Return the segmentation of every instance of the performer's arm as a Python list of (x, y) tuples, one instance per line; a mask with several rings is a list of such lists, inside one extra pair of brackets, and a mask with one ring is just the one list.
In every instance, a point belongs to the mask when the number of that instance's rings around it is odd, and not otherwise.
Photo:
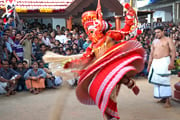
[(168, 67), (169, 70), (171, 70), (175, 67), (174, 64), (176, 51), (175, 50), (175, 46), (173, 40), (169, 38), (168, 40), (169, 44), (170, 52), (171, 59), (170, 63)]
[(153, 43), (151, 46), (151, 52), (150, 52), (148, 65), (147, 71), (149, 72), (152, 62), (153, 58), (153, 54), (154, 50)]
[(90, 47), (89, 46), (86, 50), (86, 51), (81, 58), (75, 60), (71, 60), (71, 61), (66, 63), (64, 66), (64, 68), (76, 68), (87, 65), (90, 61), (91, 63), (91, 61), (94, 57), (94, 55), (92, 51), (92, 48)]
[(135, 25), (135, 20), (137, 20), (137, 16), (135, 10), (127, 3), (125, 6), (126, 9), (128, 10), (126, 14), (125, 20), (125, 24), (124, 28), (121, 29), (122, 33), (123, 31), (125, 35), (129, 34), (130, 31), (132, 26)]
[(135, 25), (135, 20), (137, 20), (137, 18), (135, 10), (128, 4), (126, 4), (125, 7), (128, 11), (127, 11), (125, 19), (125, 24), (124, 28), (123, 28), (119, 30), (110, 30), (107, 32), (107, 36), (109, 36), (113, 39), (117, 41), (124, 39), (124, 36), (128, 35), (130, 32), (133, 25)]
[(121, 33), (119, 30), (109, 30), (106, 34), (106, 36), (108, 36), (114, 40), (116, 41), (120, 41), (120, 40), (124, 39), (124, 35), (122, 34)]

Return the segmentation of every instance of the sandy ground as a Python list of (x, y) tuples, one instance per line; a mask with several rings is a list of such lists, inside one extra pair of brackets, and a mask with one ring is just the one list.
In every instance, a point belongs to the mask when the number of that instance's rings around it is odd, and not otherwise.
[[(89, 106), (81, 104), (76, 98), (75, 93), (75, 89), (65, 85), (57, 89), (51, 89), (43, 91), (43, 93), (37, 95), (33, 95), (28, 92), (20, 92), (13, 96), (7, 97), (0, 94), (0, 120), (103, 120), (103, 116), (101, 114), (99, 110), (96, 106)], [(153, 85), (149, 84), (146, 79), (142, 78), (138, 78), (136, 81), (141, 90), (139, 95), (135, 96), (129, 89), (122, 85), (118, 98), (118, 106), (119, 114), (122, 120), (180, 120), (180, 103), (173, 100), (171, 100), (172, 106), (171, 108), (163, 108), (163, 104), (157, 103), (157, 100), (153, 98)], [(171, 82), (172, 86), (172, 89), (174, 89), (174, 84), (180, 79), (176, 76), (172, 76)]]

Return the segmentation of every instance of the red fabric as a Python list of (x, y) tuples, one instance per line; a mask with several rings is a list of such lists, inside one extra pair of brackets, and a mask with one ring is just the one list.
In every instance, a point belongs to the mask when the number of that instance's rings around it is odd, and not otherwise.
[[(96, 99), (96, 95), (98, 91), (99, 87), (102, 83), (109, 73), (111, 73), (112, 70), (117, 66), (123, 62), (126, 61), (134, 56), (137, 56), (133, 53), (129, 54), (128, 55), (123, 57), (124, 58), (118, 59), (113, 60), (115, 61), (111, 61), (111, 63), (106, 65), (102, 70), (98, 72), (98, 74), (94, 79), (91, 84), (91, 86), (94, 88), (90, 89), (89, 94), (93, 96), (90, 97), (94, 100)], [(122, 68), (131, 62), (133, 61), (130, 61), (128, 62), (122, 66)], [(115, 72), (114, 76), (116, 74)], [(112, 78), (114, 77), (112, 76), (111, 76)]]
[(127, 9), (129, 9), (130, 8), (130, 4), (128, 3), (126, 3), (124, 7)]
[[(87, 69), (83, 71), (78, 82), (78, 85), (76, 89), (76, 93), (77, 97), (81, 103), (88, 104), (96, 104), (100, 109), (103, 114), (107, 114), (118, 119), (119, 117), (117, 110), (117, 104), (110, 100), (110, 96), (112, 91), (122, 78), (126, 75), (129, 77), (131, 77), (142, 70), (144, 66), (144, 50), (139, 42), (135, 41), (129, 41), (127, 42), (123, 42), (116, 45), (109, 49), (100, 57), (98, 59), (94, 58), (95, 61), (87, 67)], [(98, 0), (98, 6), (96, 12), (92, 11), (85, 12), (82, 16), (82, 22), (86, 32), (89, 38), (94, 44), (91, 45), (93, 49), (99, 48), (103, 44), (107, 37), (111, 37), (110, 38), (115, 41), (113, 42), (122, 40), (123, 38), (137, 27), (137, 23), (134, 23), (137, 18), (136, 14), (132, 7), (128, 4), (125, 5), (125, 8), (128, 10), (126, 14), (125, 21), (125, 25), (123, 29), (119, 30), (109, 30), (105, 35), (101, 32), (107, 27), (103, 27), (103, 21), (101, 11), (100, 0)], [(76, 61), (76, 60), (72, 61), (72, 65), (74, 62), (75, 64), (79, 63), (83, 64), (89, 62), (85, 60), (91, 60), (93, 59), (88, 59), (92, 54), (87, 51), (80, 60)], [(139, 89), (135, 86), (132, 91), (136, 94), (139, 94)], [(95, 24), (88, 29), (88, 28), (92, 23)], [(131, 29), (133, 25), (135, 25), (134, 29)], [(98, 20), (99, 22), (95, 21)], [(96, 56), (91, 56), (94, 57)]]
[[(100, 109), (104, 116), (105, 113), (104, 113), (107, 109), (108, 104), (110, 104), (109, 102), (110, 98), (109, 100), (112, 91), (122, 77), (126, 74), (130, 72), (131, 73), (133, 72), (131, 71), (136, 71), (134, 67), (132, 66), (127, 66), (123, 68), (119, 71), (117, 73), (110, 83), (109, 85), (108, 83), (108, 85), (104, 92), (101, 104)], [(116, 114), (115, 115), (116, 111), (114, 110), (109, 113), (116, 118), (120, 117), (119, 116), (118, 113)]]
[[(144, 57), (144, 49), (142, 47), (138, 48), (135, 47), (137, 43), (141, 44), (140, 43), (136, 41), (132, 41), (126, 42), (127, 41), (120, 43), (114, 46), (108, 50), (103, 54), (107, 54), (109, 52), (115, 50), (113, 49), (117, 49), (116, 50), (107, 56), (105, 58), (98, 61), (99, 60), (94, 61), (97, 63), (90, 65), (92, 66), (89, 66), (85, 72), (80, 76), (79, 83), (82, 80), (86, 79), (90, 72), (90, 71), (95, 70), (94, 73), (96, 70), (94, 69), (99, 68), (97, 67), (107, 62), (108, 63), (107, 61), (109, 61), (109, 62), (113, 60), (114, 57), (117, 53), (119, 56), (120, 57), (115, 59), (119, 59), (126, 54), (128, 54), (132, 52), (138, 53), (139, 54)], [(115, 48), (119, 47), (118, 49)], [(139, 65), (142, 66), (144, 65)], [(97, 61), (99, 62), (96, 62)]]
[(176, 90), (174, 92), (174, 98), (177, 98), (175, 99), (180, 100), (180, 91)]
[[(103, 68), (101, 71), (99, 71), (95, 78), (93, 80), (90, 86), (89, 87), (89, 93), (91, 97), (94, 101), (99, 107), (101, 109), (102, 104), (103, 104), (106, 103), (107, 106), (106, 105), (105, 110), (108, 105), (109, 106), (110, 103), (103, 102), (105, 103), (102, 103), (102, 101), (104, 101), (102, 98), (107, 95), (104, 95), (105, 90), (108, 90), (108, 85), (114, 80), (112, 80), (119, 70), (123, 68), (127, 65), (136, 60), (136, 58), (134, 59), (132, 59), (134, 57), (139, 55), (137, 55), (132, 53), (131, 55), (124, 56), (123, 58), (119, 59), (117, 59), (113, 61), (109, 64), (108, 64), (104, 67)], [(122, 68), (117, 69), (117, 72), (113, 73), (111, 73), (119, 64), (120, 66), (122, 62), (124, 62), (126, 63), (120, 67)], [(124, 73), (120, 76), (118, 77), (121, 79), (117, 79), (117, 82), (119, 82), (124, 75), (125, 73), (126, 75), (126, 71), (124, 71)], [(114, 112), (118, 112), (116, 110), (117, 106), (113, 106), (114, 109), (111, 110), (111, 113), (114, 114)], [(111, 78), (106, 82), (106, 80), (104, 83), (104, 81), (107, 77), (108, 76)], [(118, 115), (112, 115), (117, 118), (118, 118)], [(134, 71), (133, 73), (135, 76), (136, 72), (136, 71)], [(104, 85), (103, 90), (102, 87), (103, 83)], [(129, 62), (125, 62), (125, 61), (129, 61), (128, 60), (130, 61)], [(115, 88), (113, 87), (113, 85), (111, 89)], [(98, 100), (100, 102), (97, 102), (97, 98)], [(112, 74), (113, 75), (108, 75), (110, 74)], [(129, 60), (131, 58), (132, 60)], [(140, 55), (139, 57), (141, 58)], [(101, 91), (103, 92), (98, 92)], [(110, 100), (109, 97), (108, 99)], [(110, 106), (112, 106), (111, 104)], [(102, 110), (103, 112), (103, 109)]]
[(71, 68), (84, 65), (88, 64), (93, 58), (94, 56), (95, 55), (90, 53), (92, 53), (92, 48), (88, 47), (86, 50), (86, 54), (85, 52), (82, 57), (79, 59), (73, 60), (69, 62), (67, 62), (64, 66), (65, 69), (70, 68)]
[[(136, 32), (136, 37), (135, 35), (132, 39), (131, 37), (131, 40), (137, 40), (137, 38), (142, 32), (139, 28)], [(149, 44), (149, 43), (148, 42), (148, 44)]]
[(112, 38), (113, 40), (118, 41), (119, 41), (124, 39), (124, 35), (119, 33), (119, 31), (114, 30), (110, 30), (106, 33), (107, 35), (107, 36)]
[[(113, 61), (120, 61), (121, 58), (124, 61), (128, 59), (127, 55), (128, 56), (130, 56), (134, 54), (139, 54), (141, 57), (142, 55), (141, 60), (137, 60), (132, 64), (136, 66), (137, 72), (139, 72), (143, 69), (143, 65), (144, 49), (142, 47), (138, 48), (140, 47), (135, 48), (138, 42), (136, 41), (127, 41), (129, 42), (124, 42), (125, 45), (122, 46), (114, 52), (110, 54), (109, 55), (88, 67), (86, 71), (84, 71), (82, 75), (81, 74), (80, 78), (78, 82), (78, 85), (76, 89), (76, 94), (79, 101), (85, 104), (95, 104), (91, 97), (89, 95), (88, 89), (89, 85), (92, 80), (94, 75), (95, 75), (98, 70), (103, 68), (103, 70), (105, 66), (109, 64), (110, 66)], [(118, 47), (117, 45), (114, 49), (117, 47)]]
[[(107, 116), (115, 117), (119, 119), (120, 119), (120, 117), (116, 115), (117, 111), (118, 113), (117, 104), (118, 103), (116, 103), (110, 99), (109, 100), (107, 108), (107, 111), (106, 109), (105, 114), (109, 115)], [(115, 113), (116, 114), (115, 115), (110, 114), (113, 110)]]

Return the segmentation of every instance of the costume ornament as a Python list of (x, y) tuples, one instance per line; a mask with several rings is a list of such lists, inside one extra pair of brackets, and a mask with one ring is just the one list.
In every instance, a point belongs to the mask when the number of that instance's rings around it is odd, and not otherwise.
[(14, 13), (16, 2), (16, 0), (7, 0), (3, 1), (5, 2), (5, 12), (2, 16), (4, 23), (5, 24), (10, 16)]
[(121, 84), (125, 84), (129, 88), (137, 95), (139, 93), (139, 89), (136, 85), (134, 80), (130, 79), (132, 77), (143, 69), (144, 65), (144, 50), (142, 46), (138, 41), (134, 40), (126, 41), (122, 41), (126, 35), (133, 31), (137, 28), (137, 17), (135, 12), (129, 4), (125, 4), (125, 8), (127, 9), (125, 20), (125, 25), (123, 29), (117, 30), (110, 30), (110, 24), (103, 20), (102, 15), (101, 9), (100, 0), (99, 0), (98, 5), (96, 11), (88, 11), (82, 14), (82, 24), (89, 38), (93, 43), (87, 48), (85, 53), (81, 55), (77, 55), (65, 56), (54, 54), (56, 53), (47, 52), (45, 56), (43, 56), (44, 61), (50, 63), (50, 68), (55, 75), (61, 75), (64, 79), (68, 79), (74, 75), (72, 74), (78, 73), (80, 77), (78, 81), (78, 85), (76, 89), (76, 94), (79, 101), (84, 104), (93, 105), (97, 105), (104, 116), (105, 116), (109, 119), (111, 118), (115, 118), (119, 119), (117, 108), (117, 102), (116, 100)]

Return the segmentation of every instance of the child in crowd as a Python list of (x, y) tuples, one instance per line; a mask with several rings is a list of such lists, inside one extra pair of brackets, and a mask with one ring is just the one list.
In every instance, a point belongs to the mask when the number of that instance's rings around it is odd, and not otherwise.
[(26, 71), (27, 70), (23, 68), (23, 63), (24, 62), (20, 61), (18, 62), (17, 63), (17, 68), (16, 72), (20, 74), (21, 76), (19, 80), (18, 79), (17, 87), (17, 91), (19, 91), (28, 90), (26, 88), (24, 75)]

